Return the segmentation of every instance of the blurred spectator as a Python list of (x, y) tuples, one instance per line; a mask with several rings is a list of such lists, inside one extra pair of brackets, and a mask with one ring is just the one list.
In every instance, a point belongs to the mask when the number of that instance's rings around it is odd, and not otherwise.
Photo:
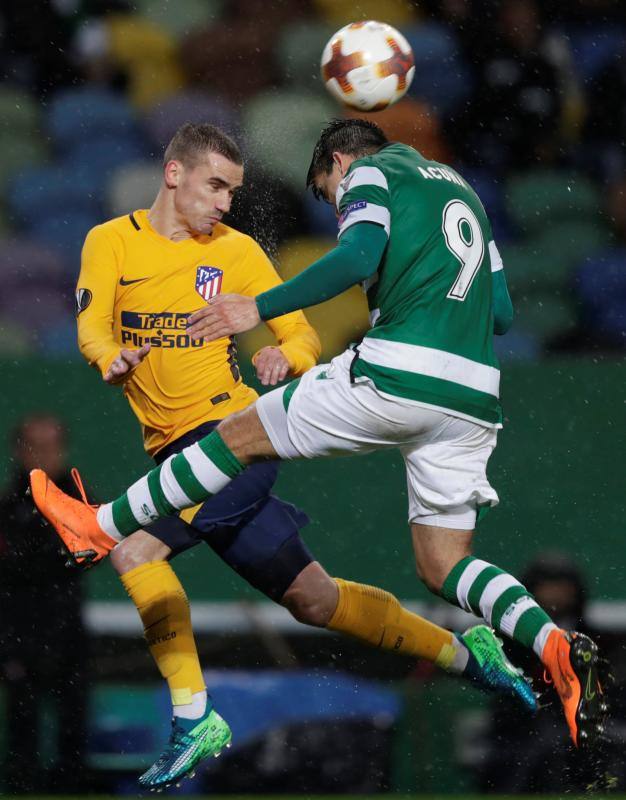
[(302, 21), (307, 18), (310, 8), (309, 0), (274, 0), (270, 3), (260, 0), (230, 0), (226, 7), (226, 17), (185, 37), (180, 45), (180, 56), (183, 68), (190, 82), (220, 94), (225, 100), (236, 105), (249, 99), (259, 92), (279, 83), (279, 71), (274, 61), (275, 51), (279, 44), (281, 30), (291, 21)]
[(572, 74), (565, 40), (546, 33), (537, 4), (532, 0), (507, 0), (497, 6), (497, 21), (489, 41), (484, 43), (484, 50), (471, 54), (476, 71), (475, 93), (468, 101), (466, 111), (455, 115), (449, 128), (458, 154), (466, 162), (498, 169), (521, 168), (538, 160), (554, 160), (560, 145), (559, 138), (564, 120), (565, 103), (571, 90)]
[[(69, 574), (58, 551), (57, 539), (44, 525), (41, 517), (33, 513), (32, 499), (26, 495), (29, 471), (36, 466), (45, 469), (64, 490), (76, 494), (65, 463), (66, 433), (61, 423), (55, 416), (43, 414), (26, 417), (15, 428), (12, 439), (14, 472), (0, 499), (0, 675), (6, 693), (7, 745), (4, 772), (5, 787), (10, 794), (78, 789), (84, 783), (84, 752), (86, 736), (86, 685), (85, 662), (88, 643), (81, 619), (82, 587), (78, 572)], [(49, 719), (42, 738), (42, 714), (54, 706), (56, 721), (52, 734)], [(42, 753), (49, 758), (51, 749), (55, 754), (53, 768), (45, 769), (41, 763)]]
[[(561, 793), (606, 788), (607, 775), (622, 782), (624, 778), (622, 743), (607, 742), (602, 752), (588, 753), (573, 748), (563, 723), (561, 709), (556, 693), (543, 681), (541, 665), (532, 653), (512, 643), (507, 643), (507, 650), (514, 663), (522, 667), (533, 680), (535, 691), (541, 691), (541, 713), (531, 718), (511, 703), (499, 703), (492, 716), (486, 736), (487, 754), (479, 769), (483, 791), (503, 794), (514, 793)], [(548, 610), (555, 622), (563, 628), (587, 633), (600, 643), (602, 654), (602, 636), (591, 627), (586, 615), (587, 591), (586, 584), (577, 562), (567, 554), (558, 552), (544, 552), (531, 562), (521, 580), (542, 606)], [(612, 704), (611, 715), (615, 719), (619, 712)]]

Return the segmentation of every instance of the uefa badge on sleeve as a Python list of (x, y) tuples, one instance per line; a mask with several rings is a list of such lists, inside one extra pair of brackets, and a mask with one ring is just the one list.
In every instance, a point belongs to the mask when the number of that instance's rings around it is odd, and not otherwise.
[(203, 298), (207, 302), (218, 294), (221, 289), (223, 275), (223, 271), (215, 267), (207, 266), (199, 266), (197, 269), (195, 287), (196, 290)]

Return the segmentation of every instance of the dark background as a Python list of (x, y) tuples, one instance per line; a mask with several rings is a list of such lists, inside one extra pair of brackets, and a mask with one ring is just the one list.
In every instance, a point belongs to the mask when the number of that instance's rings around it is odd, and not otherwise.
[[(621, 669), (626, 596), (623, 560), (626, 302), (626, 65), (626, 12), (619, 1), (536, 2), (532, 0), (356, 3), (339, 0), (144, 0), (137, 2), (4, 0), (0, 14), (0, 337), (0, 478), (12, 475), (9, 431), (25, 413), (55, 412), (68, 426), (70, 457), (97, 498), (112, 496), (147, 465), (137, 425), (119, 391), (105, 386), (80, 358), (74, 341), (73, 294), (82, 241), (89, 228), (107, 218), (149, 206), (158, 187), (163, 146), (184, 120), (217, 122), (236, 137), (245, 152), (247, 183), (230, 223), (256, 236), (287, 278), (332, 246), (337, 226), (332, 211), (304, 193), (304, 179), (313, 145), (325, 120), (348, 113), (329, 98), (319, 76), (319, 56), (330, 34), (349, 21), (375, 17), (398, 27), (413, 45), (417, 74), (404, 100), (374, 117), (392, 138), (408, 142), (433, 158), (452, 164), (476, 188), (490, 215), (517, 313), (513, 329), (497, 343), (502, 363), (506, 424), (489, 474), (502, 502), (480, 528), (479, 554), (518, 574), (539, 551), (559, 549), (571, 555), (587, 586), (589, 620), (611, 639)], [(247, 604), (261, 600), (210, 555), (197, 549), (175, 562), (196, 609), (196, 623), (205, 667), (323, 670), (370, 678), (401, 701), (392, 725), (337, 733), (329, 746), (313, 720), (283, 736), (276, 773), (261, 775), (271, 736), (258, 739), (213, 781), (219, 790), (286, 789), (318, 790), (460, 791), (480, 786), (492, 739), (476, 748), (489, 724), (488, 702), (444, 678), (432, 683), (411, 663), (326, 636), (312, 636), (259, 602), (263, 623)], [(404, 476), (399, 456), (382, 454), (358, 461), (290, 464), (281, 471), (279, 494), (306, 508), (313, 520), (304, 535), (331, 573), (381, 585), (409, 602), (432, 602), (415, 577), (406, 526)], [(83, 589), (90, 704), (86, 776), (94, 787), (123, 792), (156, 745), (148, 734), (167, 718), (166, 702), (139, 634), (139, 621), (107, 564), (87, 576)], [(357, 288), (307, 314), (320, 332), (326, 359), (357, 337), (366, 324), (363, 296)], [(43, 709), (37, 757), (46, 791), (72, 789), (67, 771), (53, 780), (57, 715)], [(338, 771), (354, 782), (338, 784), (330, 754), (340, 741), (352, 739), (368, 754), (374, 775), (359, 783), (354, 752), (336, 753)], [(265, 340), (260, 332), (240, 341), (241, 368), (250, 375), (248, 356)], [(328, 775), (287, 758), (293, 751), (330, 766)], [(428, 612), (451, 625), (462, 623), (437, 603)], [(65, 587), (33, 585), (42, 598)], [(67, 629), (63, 648), (77, 644)]]

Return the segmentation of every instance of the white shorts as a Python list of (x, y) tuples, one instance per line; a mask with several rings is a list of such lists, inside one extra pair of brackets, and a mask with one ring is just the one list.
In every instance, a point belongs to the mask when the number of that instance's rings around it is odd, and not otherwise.
[(486, 478), (486, 466), (497, 440), (497, 429), (486, 427), (435, 408), (380, 394), (370, 379), (359, 377), (355, 383), (350, 382), (350, 366), (355, 354), (348, 350), (327, 364), (311, 369), (299, 381), (265, 394), (255, 403), (259, 417), (276, 452), (283, 459), (347, 455), (391, 448), (399, 449), (406, 464), (409, 505), (409, 522), (466, 530), (474, 530), (478, 506), (497, 506), (498, 496)]

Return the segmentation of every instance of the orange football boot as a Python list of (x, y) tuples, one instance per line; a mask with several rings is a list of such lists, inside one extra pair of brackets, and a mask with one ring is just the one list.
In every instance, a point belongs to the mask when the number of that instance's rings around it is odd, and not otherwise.
[(546, 681), (553, 684), (561, 700), (572, 740), (577, 747), (587, 749), (595, 744), (604, 731), (604, 719), (608, 708), (598, 674), (598, 646), (586, 635), (576, 632), (568, 632), (557, 629), (551, 632), (546, 642), (542, 655), (543, 662), (550, 677), (546, 677)]
[(76, 469), (72, 469), (72, 476), (82, 496), (82, 501), (76, 500), (59, 489), (43, 470), (35, 469), (30, 472), (30, 486), (33, 499), (38, 510), (55, 529), (71, 561), (82, 568), (88, 568), (107, 556), (118, 542), (107, 534), (98, 524), (96, 515), (97, 507), (88, 503), (79, 473)]

